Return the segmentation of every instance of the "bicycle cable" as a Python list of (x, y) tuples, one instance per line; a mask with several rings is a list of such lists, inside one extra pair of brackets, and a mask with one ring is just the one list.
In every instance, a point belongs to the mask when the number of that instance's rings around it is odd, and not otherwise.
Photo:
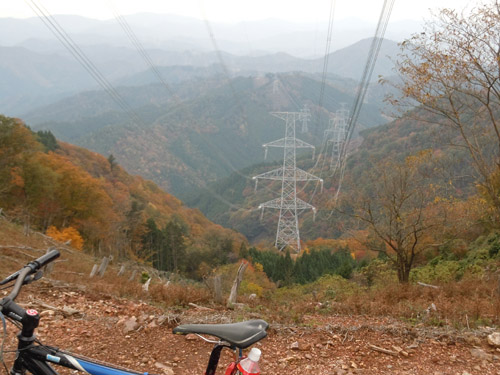
[[(138, 372), (119, 365), (109, 363), (84, 356), (84, 355), (72, 353), (73, 352), (66, 351), (57, 347), (53, 347), (42, 343), (40, 339), (36, 338), (34, 341), (42, 347), (55, 350), (61, 353), (72, 356), (82, 359), (87, 360), (103, 365), (112, 367), (117, 369), (126, 371), (140, 375)], [(3, 352), (7, 353), (16, 352), (29, 349), (29, 347), (22, 349), (4, 351), (3, 345), (3, 341), (5, 341), (6, 335), (6, 328), (5, 319), (4, 315), (0, 312), (0, 318), (4, 326), (4, 336), (0, 350), (0, 360), (3, 364), (8, 374), (9, 372), (3, 359)], [(22, 329), (22, 325), (6, 316), (6, 319), (16, 326), (17, 328)]]
[(7, 335), (6, 319), (4, 315), (1, 311), (1, 308), (0, 310), (0, 320), (2, 321), (3, 333), (2, 337), (2, 341), (0, 345), (0, 361), (3, 365), (6, 371), (6, 374), (9, 374), (9, 372), (4, 359), (4, 346)]

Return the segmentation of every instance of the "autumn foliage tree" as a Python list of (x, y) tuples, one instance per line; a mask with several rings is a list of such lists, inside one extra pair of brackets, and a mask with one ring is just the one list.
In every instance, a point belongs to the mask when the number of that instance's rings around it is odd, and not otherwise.
[(445, 216), (435, 212), (431, 215), (428, 206), (435, 198), (436, 192), (432, 185), (429, 173), (428, 164), (432, 156), (430, 151), (423, 151), (417, 155), (408, 157), (402, 162), (388, 161), (374, 167), (371, 173), (372, 185), (365, 189), (355, 201), (351, 210), (351, 216), (358, 219), (372, 234), (361, 240), (371, 250), (384, 254), (393, 264), (397, 271), (399, 283), (408, 283), (409, 275), (419, 253), (426, 249), (433, 240), (432, 234), (434, 229)]
[(77, 229), (72, 227), (67, 227), (60, 230), (53, 226), (51, 226), (46, 230), (46, 235), (58, 241), (63, 242), (69, 242), (70, 246), (82, 251), (83, 245), (83, 239)]
[(500, 162), (500, 2), (495, 0), (462, 13), (449, 9), (444, 9), (433, 19), (426, 24), (424, 32), (417, 34), (402, 44), (402, 51), (397, 67), (401, 77), (400, 87), (404, 99), (393, 100), (393, 104), (404, 105), (418, 103), (419, 108), (414, 114), (433, 114), (432, 118), (419, 116), (424, 121), (440, 124), (449, 135), (449, 141), (456, 146), (467, 150), (481, 191), (487, 198), (496, 211), (496, 218), (500, 217), (500, 188), (497, 184)]
[(35, 140), (29, 130), (18, 120), (0, 115), (0, 203), (5, 209), (17, 204), (16, 196), (18, 189), (24, 186), (22, 175), (25, 164), (41, 147)]
[[(24, 224), (27, 234), (33, 229), (48, 233), (52, 237), (65, 242), (71, 240), (72, 245), (99, 256), (112, 254), (120, 259), (126, 257), (150, 263), (165, 270), (196, 273), (196, 269), (205, 259), (209, 265), (226, 263), (236, 260), (234, 244), (240, 244), (245, 241), (241, 235), (212, 223), (199, 211), (188, 208), (178, 199), (161, 190), (157, 185), (138, 176), (130, 176), (114, 160), (82, 148), (57, 141), (50, 132), (33, 132), (21, 120), (0, 116), (0, 208), (13, 220)], [(153, 246), (147, 240), (147, 234), (152, 231), (160, 233)], [(159, 224), (156, 228), (146, 225), (148, 218)]]

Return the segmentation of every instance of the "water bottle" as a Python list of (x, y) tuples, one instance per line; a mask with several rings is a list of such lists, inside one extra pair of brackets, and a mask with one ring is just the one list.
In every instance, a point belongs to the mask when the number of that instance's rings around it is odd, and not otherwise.
[(240, 361), (237, 366), (238, 371), (236, 375), (260, 375), (260, 370), (258, 362), (260, 358), (261, 354), (261, 350), (257, 348), (252, 348), (247, 357)]

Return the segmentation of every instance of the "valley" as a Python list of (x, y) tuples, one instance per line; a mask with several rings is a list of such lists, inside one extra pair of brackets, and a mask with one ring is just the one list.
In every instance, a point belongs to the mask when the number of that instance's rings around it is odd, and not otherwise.
[[(500, 76), (500, 8), (497, 0), (447, 9), (427, 8), (425, 22), (414, 19), (426, 2), (398, 4), (385, 0), (381, 6), (362, 1), (350, 18), (336, 17), (355, 3), (310, 4), (298, 10), (293, 2), (277, 10), (277, 2), (253, 3), (237, 17), (233, 4), (218, 8), (220, 0), (191, 7), (189, 2), (119, 2), (108, 16), (91, 0), (69, 14), (53, 14), (37, 0), (25, 2), (38, 17), (15, 18), (18, 2), (11, 2), (0, 20), (0, 278), (55, 247), (63, 254), (40, 280), (23, 288), (22, 307), (38, 309), (43, 319), (37, 334), (42, 342), (139, 370), (167, 375), (203, 373), (211, 345), (192, 335), (173, 335), (173, 326), (191, 323), (225, 323), (264, 318), (269, 324), (268, 337), (255, 345), (262, 350), (262, 373), (286, 372), (292, 374), (499, 375), (500, 335)], [(9, 324), (3, 350), (8, 367), (14, 359), (17, 327)], [(223, 352), (220, 365), (226, 367), (232, 356)], [(63, 6), (58, 0), (48, 0), (48, 8)], [(173, 14), (149, 11), (160, 6)], [(412, 17), (402, 21), (401, 8)], [(288, 11), (296, 10), (295, 22)], [(68, 10), (77, 3), (65, 2)]]

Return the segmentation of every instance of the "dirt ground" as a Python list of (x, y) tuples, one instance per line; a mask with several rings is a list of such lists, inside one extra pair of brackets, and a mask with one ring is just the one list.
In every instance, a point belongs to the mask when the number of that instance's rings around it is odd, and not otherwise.
[[(487, 328), (476, 331), (461, 332), (450, 329), (426, 327), (414, 327), (393, 319), (356, 316), (333, 316), (315, 315), (305, 317), (301, 326), (285, 326), (271, 322), (267, 337), (255, 345), (262, 350), (261, 373), (312, 374), (370, 374), (475, 375), (500, 374), (500, 350), (488, 346), (486, 336), (494, 330)], [(87, 292), (72, 286), (47, 279), (43, 279), (24, 288), (19, 300), (26, 307), (36, 308), (41, 313), (41, 322), (37, 334), (42, 343), (139, 371), (166, 375), (179, 374), (203, 374), (213, 345), (191, 335), (183, 336), (172, 334), (172, 326), (185, 323), (226, 323), (241, 320), (242, 313), (237, 310), (215, 310), (196, 307), (180, 310), (163, 310), (141, 302), (135, 302), (94, 292)], [(17, 328), (9, 324), (6, 351), (15, 348)], [(217, 373), (223, 374), (234, 353), (224, 351)], [(5, 353), (7, 366), (12, 364), (13, 353)], [(383, 353), (378, 349), (389, 350), (391, 354)]]
[[(42, 343), (137, 371), (161, 375), (204, 374), (213, 344), (202, 341), (199, 337), (174, 335), (171, 330), (175, 325), (190, 323), (227, 323), (250, 319), (262, 318), (258, 313), (247, 310), (210, 309), (193, 306), (165, 310), (137, 300), (120, 299), (116, 295), (97, 292), (96, 284), (105, 283), (104, 279), (92, 279), (93, 288), (89, 286), (88, 275), (94, 261), (67, 249), (56, 266), (59, 275), (65, 274), (65, 281), (52, 280), (49, 276), (24, 287), (17, 301), (25, 307), (37, 308), (42, 318), (36, 335)], [(350, 374), (487, 375), (500, 375), (500, 349), (489, 347), (486, 337), (495, 329), (487, 327), (477, 330), (456, 330), (451, 328), (416, 326), (391, 318), (341, 315), (323, 315), (319, 314), (304, 316), (299, 325), (286, 325), (271, 321), (267, 337), (256, 344), (262, 351), (261, 374), (281, 373), (290, 375), (317, 374), (346, 375)], [(44, 235), (24, 237), (18, 228), (3, 221), (0, 226), (0, 273), (5, 276), (43, 253), (48, 246), (55, 245)], [(5, 345), (5, 360), (9, 368), (12, 364), (18, 328), (8, 323)], [(222, 374), (235, 355), (227, 350), (222, 355), (217, 374)], [(57, 368), (63, 374), (70, 374), (66, 369)], [(7, 294), (9, 290), (2, 290), (0, 296)]]

